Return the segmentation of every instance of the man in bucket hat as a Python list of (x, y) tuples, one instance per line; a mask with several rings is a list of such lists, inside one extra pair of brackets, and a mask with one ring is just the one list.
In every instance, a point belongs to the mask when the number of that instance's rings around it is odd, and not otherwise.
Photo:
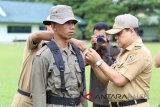
[[(18, 89), (12, 102), (11, 107), (33, 107), (32, 97), (31, 95), (32, 89), (31, 80), (32, 82), (31, 75), (31, 71), (33, 58), (38, 50), (42, 47), (42, 45), (44, 42), (44, 40), (49, 41), (53, 38), (54, 35), (53, 30), (52, 30), (50, 25), (46, 25), (47, 31), (37, 31), (30, 34), (26, 42), (26, 46), (25, 46), (23, 58), (23, 62), (21, 70), (21, 73), (19, 78)], [(87, 48), (84, 45), (83, 41), (81, 41), (73, 38), (69, 40), (69, 42), (75, 44), (73, 45), (79, 46), (79, 47), (82, 51)], [(50, 17), (48, 16), (46, 20), (46, 21), (49, 20)]]
[(96, 52), (95, 50), (91, 49), (88, 50), (90, 51), (86, 54), (85, 58), (88, 63), (92, 66), (96, 75), (101, 81), (105, 82), (109, 81), (108, 86), (107, 92), (107, 96), (110, 102), (111, 107), (149, 107), (148, 99), (149, 97), (150, 81), (151, 77), (152, 67), (151, 55), (149, 51), (144, 45), (139, 35), (139, 30), (138, 19), (134, 16), (130, 14), (124, 14), (116, 17), (115, 20), (113, 27), (111, 30), (106, 31), (107, 34), (114, 34), (116, 38), (118, 45), (122, 48), (121, 51), (112, 67), (109, 67)]
[[(36, 53), (36, 55), (33, 61), (32, 74), (33, 98), (33, 106), (36, 107), (69, 107), (73, 106), (80, 107), (86, 107), (87, 105), (82, 106), (84, 105), (82, 103), (84, 99), (83, 99), (81, 94), (84, 90), (85, 85), (84, 82), (84, 62), (82, 57), (82, 53), (78, 50), (78, 48), (74, 46), (69, 43), (69, 39), (71, 39), (74, 33), (75, 29), (75, 25), (77, 22), (72, 11), (72, 9), (70, 6), (62, 5), (59, 5), (52, 7), (50, 13), (50, 20), (44, 21), (44, 24), (49, 25), (50, 25), (54, 32), (54, 40), (48, 43)], [(79, 53), (77, 55), (77, 50)]]
[(46, 25), (51, 25), (52, 21), (53, 22), (60, 24), (63, 24), (68, 21), (71, 20), (73, 20), (76, 24), (78, 22), (75, 18), (73, 12), (72, 13), (72, 8), (70, 6), (58, 5), (59, 6), (55, 6), (51, 8), (50, 14), (50, 18), (47, 20), (46, 20), (42, 22)]

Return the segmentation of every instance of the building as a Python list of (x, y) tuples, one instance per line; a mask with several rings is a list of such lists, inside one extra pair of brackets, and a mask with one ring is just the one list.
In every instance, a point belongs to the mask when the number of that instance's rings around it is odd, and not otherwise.
[[(53, 6), (51, 3), (40, 3), (26, 2), (8, 1), (0, 1), (0, 42), (7, 42), (18, 41), (22, 41), (26, 40), (28, 35), (32, 32), (45, 29), (45, 27), (42, 22), (46, 19), (49, 13), (50, 8)], [(84, 20), (78, 17), (76, 17), (79, 21), (80, 23), (78, 24), (84, 24), (85, 22)]]
[(44, 25), (42, 23), (43, 20), (45, 20), (49, 13), (49, 10), (52, 6), (52, 4), (48, 3), (37, 3), (25, 2), (7, 1), (0, 1), (0, 42), (8, 42), (16, 40), (26, 40), (27, 37), (29, 33), (33, 32), (40, 29), (44, 29)]

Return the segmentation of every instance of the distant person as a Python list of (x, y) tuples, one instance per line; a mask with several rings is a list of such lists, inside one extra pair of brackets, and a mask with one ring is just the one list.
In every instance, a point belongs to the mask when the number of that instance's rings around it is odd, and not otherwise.
[[(155, 59), (155, 67), (159, 68), (160, 66), (160, 53), (158, 54), (157, 55)], [(160, 107), (160, 104), (157, 106)]]
[(85, 87), (84, 78), (85, 80), (84, 71), (84, 62), (82, 54), (79, 49), (75, 46), (69, 43), (69, 41), (72, 37), (75, 31), (75, 23), (76, 25), (77, 21), (75, 18), (71, 7), (66, 5), (56, 5), (51, 8), (50, 15), (50, 20), (49, 20), (44, 24), (51, 25), (52, 28), (54, 32), (54, 39), (49, 42), (42, 48), (37, 52), (35, 57), (33, 61), (32, 72), (33, 100), (33, 106), (36, 107), (86, 107), (85, 103), (85, 99), (83, 99), (82, 95)]
[[(47, 31), (37, 31), (31, 34), (28, 38), (26, 42), (26, 45), (24, 50), (23, 61), (22, 65), (21, 72), (19, 79), (18, 88), (17, 92), (12, 102), (11, 107), (33, 107), (32, 97), (31, 92), (32, 94), (32, 84), (31, 86), (32, 80), (31, 75), (32, 64), (33, 58), (38, 50), (42, 47), (43, 42), (44, 44), (44, 39), (45, 41), (49, 41), (54, 37), (54, 33), (50, 25), (46, 25), (47, 29)], [(79, 49), (85, 50), (86, 48), (83, 42), (79, 40), (73, 38), (69, 40), (71, 41), (70, 42), (81, 48)], [(44, 22), (50, 19), (48, 19), (43, 22), (46, 23)]]
[(106, 33), (112, 35), (114, 34), (117, 42), (120, 48), (122, 48), (119, 55), (114, 63), (111, 67), (106, 63), (104, 63), (104, 61), (97, 52), (93, 49), (89, 49), (89, 53), (88, 51), (85, 56), (86, 62), (90, 64), (92, 66), (93, 70), (96, 75), (102, 82), (106, 83), (109, 81), (107, 89), (107, 96), (105, 96), (109, 99), (111, 107), (150, 107), (149, 100), (148, 102), (149, 96), (150, 83), (152, 72), (152, 58), (150, 52), (143, 43), (141, 37), (140, 39), (139, 33), (137, 29), (139, 28), (139, 23), (138, 19), (134, 16), (130, 14), (121, 14), (123, 15), (118, 15), (115, 19), (115, 21), (112, 29), (106, 31)]
[[(120, 49), (116, 46), (111, 45), (110, 41), (110, 35), (106, 34), (105, 31), (108, 30), (109, 30), (109, 26), (108, 26), (103, 22), (99, 22), (95, 24), (93, 28), (93, 35), (91, 37), (92, 48), (96, 50), (97, 52), (108, 65), (111, 66), (116, 59), (116, 58), (120, 51)], [(96, 76), (92, 68), (91, 67), (90, 78), (90, 92), (92, 92), (92, 98), (91, 98), (93, 102), (93, 107), (109, 107), (109, 102), (107, 98), (105, 97), (100, 97), (102, 96), (106, 96), (107, 85), (106, 84), (108, 83), (102, 83)]]
[(155, 61), (155, 65), (156, 67), (160, 67), (160, 53), (156, 56)]

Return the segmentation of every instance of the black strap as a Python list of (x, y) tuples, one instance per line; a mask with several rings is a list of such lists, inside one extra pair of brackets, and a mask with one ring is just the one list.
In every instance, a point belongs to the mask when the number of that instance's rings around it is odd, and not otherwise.
[(55, 60), (56, 65), (60, 72), (61, 86), (61, 91), (62, 93), (66, 91), (65, 84), (64, 74), (65, 68), (64, 62), (60, 51), (58, 46), (57, 45), (54, 41), (51, 41), (47, 43), (47, 45), (50, 49), (52, 53)]
[(49, 104), (63, 105), (66, 106), (78, 106), (80, 103), (80, 97), (75, 98), (71, 98), (59, 97), (55, 96), (47, 95), (46, 103)]
[(147, 99), (138, 99), (136, 100), (127, 101), (117, 102), (111, 102), (112, 107), (116, 107), (127, 106), (134, 105), (142, 103), (147, 102)]
[[(50, 49), (52, 53), (55, 60), (55, 62), (57, 66), (57, 67), (60, 71), (61, 85), (61, 90), (62, 92), (66, 91), (65, 84), (64, 75), (65, 67), (63, 59), (58, 46), (57, 45), (54, 41), (51, 41), (46, 44)], [(85, 89), (85, 85), (84, 81), (85, 75), (85, 67), (82, 55), (81, 56), (80, 50), (79, 48), (72, 44), (71, 44), (74, 51), (75, 51), (76, 55), (76, 56), (78, 60), (79, 65), (82, 72), (82, 81), (84, 89)], [(84, 90), (83, 91), (84, 93)]]
[(30, 97), (31, 95), (31, 94), (20, 89), (18, 89), (17, 92), (25, 96)]
[(72, 44), (72, 47), (76, 54), (80, 68), (83, 73), (84, 73), (85, 69), (84, 61), (82, 56), (80, 52), (80, 49), (76, 47), (76, 46)]
[[(85, 68), (84, 61), (79, 48), (72, 44), (72, 47), (76, 54), (80, 68), (82, 72), (81, 77), (82, 77), (83, 91), (84, 93), (85, 88), (86, 88), (85, 85), (85, 80), (84, 82), (85, 76)], [(83, 94), (83, 93), (82, 93), (82, 94)]]

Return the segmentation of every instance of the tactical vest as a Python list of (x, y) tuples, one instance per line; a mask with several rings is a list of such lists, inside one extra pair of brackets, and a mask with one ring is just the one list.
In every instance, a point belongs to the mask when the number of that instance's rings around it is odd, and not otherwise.
[[(55, 60), (56, 65), (60, 72), (61, 86), (61, 92), (64, 93), (66, 91), (65, 82), (64, 76), (65, 68), (64, 62), (60, 51), (58, 46), (57, 45), (54, 41), (49, 41), (51, 42), (46, 43), (47, 46), (51, 51)], [(81, 74), (82, 80), (82, 84), (80, 85), (83, 85), (83, 89), (81, 94), (83, 94), (85, 87), (84, 78), (85, 80), (85, 67), (82, 55), (81, 56), (80, 50), (79, 48), (72, 44), (71, 45), (73, 49), (76, 54), (76, 56), (78, 60), (79, 66), (82, 72)]]

